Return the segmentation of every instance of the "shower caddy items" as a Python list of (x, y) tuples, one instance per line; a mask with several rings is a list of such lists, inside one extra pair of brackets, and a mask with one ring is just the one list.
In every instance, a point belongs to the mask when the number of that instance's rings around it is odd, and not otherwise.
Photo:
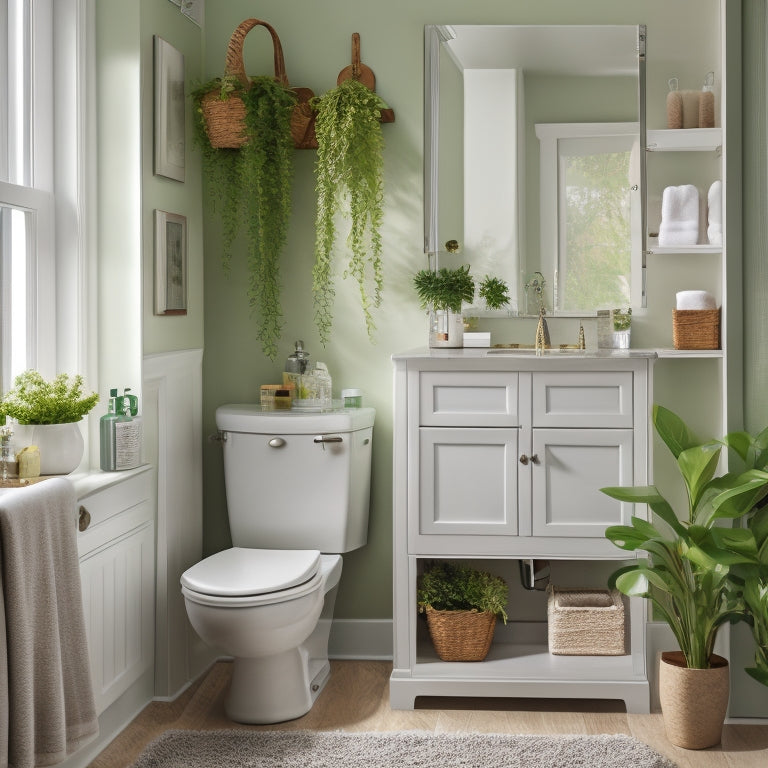
[(138, 397), (128, 394), (131, 388), (125, 388), (123, 395), (118, 396), (116, 388), (111, 390), (107, 413), (100, 420), (100, 468), (105, 471), (118, 471), (136, 468), (141, 464), (141, 441), (142, 429), (141, 420), (138, 416)]

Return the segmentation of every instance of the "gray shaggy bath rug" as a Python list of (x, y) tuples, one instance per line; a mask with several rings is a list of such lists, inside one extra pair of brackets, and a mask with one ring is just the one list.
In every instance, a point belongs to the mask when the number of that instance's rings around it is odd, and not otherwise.
[(561, 736), (482, 734), (436, 734), (423, 732), (371, 733), (337, 732), (220, 730), (216, 731), (194, 731), (170, 730), (149, 744), (133, 768), (675, 768), (675, 764), (634, 738), (624, 735), (565, 735)]

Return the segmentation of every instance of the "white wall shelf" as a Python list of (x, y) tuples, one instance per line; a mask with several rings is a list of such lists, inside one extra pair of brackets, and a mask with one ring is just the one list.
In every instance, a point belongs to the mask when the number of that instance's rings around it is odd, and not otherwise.
[(646, 150), (652, 152), (675, 152), (694, 151), (698, 152), (711, 151), (718, 151), (722, 148), (723, 138), (722, 128), (699, 128), (695, 129), (666, 129), (648, 130), (646, 136)]
[(662, 246), (650, 244), (646, 252), (649, 255), (667, 255), (690, 254), (722, 254), (723, 246), (719, 245), (702, 244), (685, 246)]

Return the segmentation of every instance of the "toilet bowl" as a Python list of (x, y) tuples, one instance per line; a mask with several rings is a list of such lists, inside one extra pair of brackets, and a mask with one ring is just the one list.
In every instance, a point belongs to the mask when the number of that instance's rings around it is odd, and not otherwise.
[(326, 682), (330, 671), (327, 650), (335, 593), (341, 574), (342, 560), (340, 555), (325, 555), (309, 550), (264, 550), (233, 547), (210, 556), (182, 574), (182, 590), (190, 623), (204, 641), (234, 657), (232, 684), (225, 702), (225, 712), (230, 719), (243, 723), (264, 724), (294, 719), (307, 713)]
[(226, 716), (241, 723), (268, 724), (297, 718), (308, 712), (329, 677), (328, 644), (336, 595), (342, 567), (342, 554), (366, 545), (370, 491), (371, 439), (375, 412), (371, 408), (339, 409), (327, 412), (264, 411), (256, 404), (220, 405), (215, 416), (223, 452), (227, 513), (233, 546), (192, 566), (181, 576), (181, 587), (190, 623), (203, 641), (234, 659), (231, 686), (225, 702)]

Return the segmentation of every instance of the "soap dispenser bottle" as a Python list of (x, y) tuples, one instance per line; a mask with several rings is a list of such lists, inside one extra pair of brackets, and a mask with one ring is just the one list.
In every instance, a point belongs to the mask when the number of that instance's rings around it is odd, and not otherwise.
[(115, 467), (115, 425), (119, 417), (117, 411), (117, 389), (110, 389), (110, 397), (108, 403), (108, 410), (107, 414), (103, 415), (100, 420), (100, 468), (104, 471), (114, 471)]
[(116, 398), (116, 408), (118, 415), (114, 428), (115, 435), (114, 446), (114, 470), (126, 470), (140, 466), (141, 442), (141, 420), (136, 417), (138, 413), (138, 397), (128, 394), (131, 388), (125, 388), (122, 396)]

